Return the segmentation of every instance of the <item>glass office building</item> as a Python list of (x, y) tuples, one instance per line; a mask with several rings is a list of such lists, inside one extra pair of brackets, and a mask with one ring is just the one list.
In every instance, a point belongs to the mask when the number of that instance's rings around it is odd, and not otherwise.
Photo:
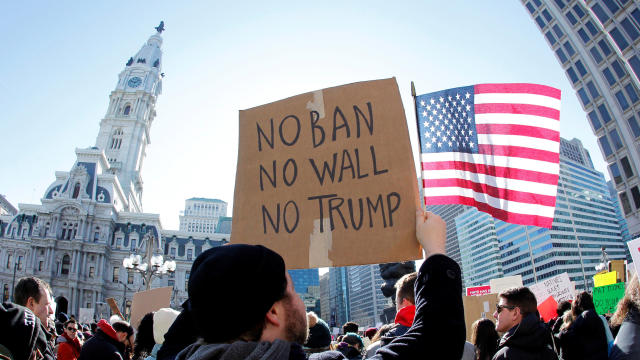
[(632, 238), (640, 235), (640, 179), (638, 174), (640, 162), (640, 83), (638, 79), (640, 74), (640, 11), (638, 1), (618, 0), (520, 0), (527, 10), (559, 61), (583, 106), (592, 129), (597, 138), (602, 153), (608, 164), (608, 170), (615, 184), (618, 199), (623, 209)]
[(521, 275), (526, 286), (559, 274), (567, 272), (578, 290), (592, 287), (592, 277), (595, 273), (595, 267), (601, 260), (601, 247), (605, 247), (609, 260), (626, 258), (626, 246), (622, 238), (622, 229), (616, 214), (616, 206), (609, 193), (603, 174), (594, 169), (587, 151), (577, 139), (570, 140), (560, 139), (560, 174), (553, 225), (551, 229), (511, 224), (496, 220), (486, 214), (470, 208), (456, 218), (456, 222), (466, 286), (487, 285), (490, 279), (504, 276)]

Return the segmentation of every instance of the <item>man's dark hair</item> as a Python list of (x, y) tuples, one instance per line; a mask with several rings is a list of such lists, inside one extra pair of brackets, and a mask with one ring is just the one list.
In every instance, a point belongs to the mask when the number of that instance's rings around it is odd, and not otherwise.
[[(65, 328), (70, 324), (77, 324), (76, 320), (74, 319), (70, 319), (63, 323), (64, 328)], [(80, 327), (79, 328), (80, 330)]]
[(357, 323), (353, 322), (347, 322), (342, 326), (343, 334), (352, 333), (357, 333), (359, 328), (359, 326)]
[(592, 297), (588, 292), (584, 291), (577, 295), (575, 300), (572, 306), (572, 310), (573, 314), (577, 317), (583, 312), (587, 310), (595, 310), (595, 306)]
[(42, 280), (36, 277), (26, 277), (20, 279), (14, 290), (14, 302), (19, 305), (26, 306), (27, 302), (30, 297), (33, 297), (35, 301), (39, 303), (41, 299), (42, 290), (46, 289), (51, 292), (50, 288), (48, 284)]
[(113, 329), (117, 332), (123, 332), (127, 333), (127, 337), (133, 335), (134, 331), (133, 327), (127, 323), (122, 321), (117, 321), (112, 324)]
[(571, 309), (571, 302), (570, 302), (566, 300), (562, 301), (558, 304), (556, 312), (559, 317), (563, 316), (563, 315), (566, 311)]
[(499, 297), (501, 297), (505, 299), (509, 305), (518, 307), (523, 317), (529, 314), (537, 312), (537, 301), (535, 295), (531, 292), (529, 288), (525, 287), (518, 287), (504, 290), (499, 293)]
[(396, 302), (400, 303), (402, 299), (407, 299), (410, 303), (415, 305), (414, 285), (417, 278), (417, 271), (412, 273), (406, 274), (403, 276), (396, 282), (395, 287), (397, 291), (397, 295)]

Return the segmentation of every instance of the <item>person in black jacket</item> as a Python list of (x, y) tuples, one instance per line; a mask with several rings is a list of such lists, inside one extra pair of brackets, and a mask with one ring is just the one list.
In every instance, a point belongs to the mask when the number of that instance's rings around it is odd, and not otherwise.
[(106, 320), (102, 319), (98, 323), (98, 327), (97, 331), (93, 337), (84, 343), (78, 360), (117, 360), (130, 359), (127, 355), (127, 345), (131, 346), (133, 339), (133, 329), (127, 322), (115, 322), (112, 327)]
[[(200, 255), (207, 258), (199, 261), (198, 270), (191, 273), (189, 281), (190, 312), (202, 341), (192, 344), (177, 355), (177, 359), (244, 359), (248, 358), (265, 359), (307, 359), (302, 347), (307, 329), (304, 305), (294, 291), (291, 280), (287, 275), (283, 260), (278, 254), (261, 246), (234, 244), (207, 250)], [(413, 325), (405, 334), (393, 340), (390, 344), (379, 349), (373, 359), (460, 359), (465, 341), (465, 331), (460, 268), (454, 261), (444, 255), (446, 228), (444, 221), (436, 215), (418, 210), (416, 214), (416, 235), (428, 257), (420, 268), (416, 282), (416, 313)], [(335, 351), (311, 354), (310, 359), (342, 359), (343, 355)], [(233, 308), (242, 311), (230, 311), (228, 299), (212, 292), (221, 287), (233, 296)]]
[(560, 345), (562, 352), (563, 360), (571, 360), (575, 359), (588, 360), (604, 360), (608, 359), (608, 347), (604, 325), (602, 320), (595, 310), (595, 306), (590, 294), (586, 292), (581, 292), (572, 305), (572, 315), (576, 318), (568, 328), (560, 333), (559, 338)]
[(534, 294), (526, 287), (519, 287), (505, 290), (499, 293), (499, 302), (493, 315), (496, 319), (496, 331), (505, 333), (499, 343), (498, 350), (492, 360), (515, 359), (529, 359), (554, 360), (559, 359), (553, 348), (551, 333), (545, 324), (541, 322), (537, 310), (537, 302)]

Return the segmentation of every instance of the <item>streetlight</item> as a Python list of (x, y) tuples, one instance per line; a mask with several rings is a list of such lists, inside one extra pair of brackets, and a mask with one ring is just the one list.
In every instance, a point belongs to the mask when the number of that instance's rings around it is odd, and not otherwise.
[(153, 277), (161, 277), (166, 274), (175, 272), (176, 264), (174, 260), (164, 260), (158, 247), (156, 247), (156, 238), (148, 233), (144, 235), (143, 239), (146, 238), (146, 252), (144, 257), (136, 253), (130, 254), (131, 255), (123, 260), (123, 266), (129, 271), (135, 271), (140, 273), (145, 281), (146, 290), (150, 289)]

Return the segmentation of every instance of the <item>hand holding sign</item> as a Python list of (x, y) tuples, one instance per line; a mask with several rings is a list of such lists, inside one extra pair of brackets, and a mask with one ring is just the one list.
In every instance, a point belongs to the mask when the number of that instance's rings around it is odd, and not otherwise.
[(446, 223), (437, 215), (431, 212), (420, 209), (417, 209), (416, 214), (416, 235), (418, 240), (425, 252), (425, 257), (435, 254), (445, 254), (446, 232)]

